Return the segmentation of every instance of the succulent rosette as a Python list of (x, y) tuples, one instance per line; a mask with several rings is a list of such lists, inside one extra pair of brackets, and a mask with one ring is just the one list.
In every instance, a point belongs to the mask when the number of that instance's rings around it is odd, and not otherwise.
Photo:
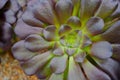
[(46, 80), (119, 80), (120, 76), (120, 33), (120, 15), (120, 5), (118, 0), (30, 0), (27, 4), (27, 6), (22, 16), (17, 22), (17, 24), (15, 28), (15, 32), (21, 39), (21, 41), (17, 42), (12, 48), (13, 55), (16, 59), (20, 61), (20, 64), (22, 68), (27, 75), (36, 75), (38, 78)]
[(0, 0), (0, 53), (2, 53), (10, 49), (11, 43), (13, 42), (12, 38), (14, 34), (12, 28), (13, 28), (15, 24), (17, 19), (19, 18), (22, 13), (21, 9), (22, 5), (21, 7), (16, 0)]

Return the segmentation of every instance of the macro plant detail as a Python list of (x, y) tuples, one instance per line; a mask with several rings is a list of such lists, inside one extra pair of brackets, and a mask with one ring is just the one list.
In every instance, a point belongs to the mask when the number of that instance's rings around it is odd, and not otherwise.
[(0, 0), (0, 53), (2, 53), (10, 48), (12, 39), (12, 33), (13, 35), (12, 30), (12, 25), (15, 23), (16, 19), (15, 15), (19, 9), (19, 6), (15, 3), (18, 3), (14, 0)]
[(13, 42), (14, 42), (16, 41), (12, 38), (14, 37), (15, 39), (15, 36), (13, 32), (14, 27), (16, 24), (17, 19), (20, 17), (21, 17), (22, 11), (23, 13), (22, 7), (25, 7), (27, 2), (28, 1), (23, 0), (25, 1), (17, 0), (0, 0), (0, 53), (4, 53), (9, 50), (10, 50), (11, 45), (12, 47)]
[(20, 61), (20, 64), (22, 68), (27, 75), (33, 75), (35, 74), (38, 78), (48, 80), (119, 80), (120, 70), (120, 58), (119, 60), (120, 54), (120, 19), (120, 4), (118, 0), (31, 0), (26, 4), (27, 6), (22, 15), (17, 22), (16, 26), (14, 30), (16, 34), (21, 40), (16, 43), (12, 48), (13, 55), (16, 59)]

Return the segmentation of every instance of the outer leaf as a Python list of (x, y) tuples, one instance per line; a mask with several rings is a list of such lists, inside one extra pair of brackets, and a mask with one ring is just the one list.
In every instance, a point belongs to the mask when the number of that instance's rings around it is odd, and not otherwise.
[(89, 80), (111, 80), (111, 78), (105, 73), (97, 68), (88, 61), (86, 61), (86, 62), (82, 64), (83, 70), (84, 68), (85, 73)]
[(70, 57), (69, 62), (69, 67), (68, 76), (68, 80), (86, 80), (86, 79), (79, 65), (79, 64), (74, 61), (73, 57)]
[(104, 39), (112, 43), (120, 43), (120, 36), (119, 38), (120, 34), (119, 35), (120, 31), (120, 21), (118, 21), (110, 27), (107, 31), (102, 34), (103, 39)]
[(112, 48), (111, 44), (105, 41), (99, 41), (101, 42), (94, 43), (92, 46), (91, 51), (92, 55), (98, 57), (96, 58), (105, 59), (110, 58), (112, 55)]

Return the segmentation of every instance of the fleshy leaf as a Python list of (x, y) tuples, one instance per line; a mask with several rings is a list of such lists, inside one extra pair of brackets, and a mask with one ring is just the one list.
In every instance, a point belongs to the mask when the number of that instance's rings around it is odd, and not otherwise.
[(44, 27), (44, 24), (39, 20), (35, 18), (32, 12), (33, 11), (30, 11), (29, 9), (25, 11), (22, 17), (23, 21), (29, 25), (31, 26), (35, 26), (38, 27), (36, 26), (40, 27)]
[(62, 25), (59, 30), (59, 35), (62, 36), (71, 31), (71, 27), (67, 25)]
[(11, 4), (10, 8), (15, 14), (20, 8), (20, 7), (17, 2), (17, 0), (10, 0)]
[(9, 10), (4, 13), (5, 14), (6, 20), (8, 23), (12, 24), (16, 21), (15, 14), (12, 10)]
[(9, 0), (0, 0), (0, 9), (2, 9), (7, 2)]
[(37, 0), (37, 1), (33, 6), (33, 12), (35, 17), (45, 23), (50, 24), (54, 24), (54, 16), (53, 12), (52, 7), (48, 0)]
[(84, 22), (84, 20), (89, 18), (94, 15), (96, 11), (99, 7), (101, 3), (102, 0), (81, 0), (81, 4), (80, 15), (82, 21)]
[[(55, 8), (56, 12), (61, 23), (65, 23), (68, 18), (72, 15), (73, 5), (71, 0), (60, 0), (56, 3)], [(63, 16), (64, 16), (64, 17), (63, 18)]]
[(112, 47), (110, 43), (106, 41), (101, 41), (99, 42), (93, 43), (92, 47), (91, 48), (91, 54), (97, 57), (97, 58), (104, 59), (110, 58), (112, 55)]
[(109, 14), (112, 14), (115, 10), (117, 7), (118, 1), (116, 0), (101, 0), (102, 2), (98, 10), (97, 11), (96, 16), (98, 16), (104, 19), (105, 18), (109, 16), (111, 15)]
[(118, 80), (120, 79), (116, 76), (119, 76), (120, 72), (120, 70), (119, 66), (120, 66), (119, 62), (116, 61), (110, 58), (111, 59), (103, 60), (96, 60), (96, 61), (102, 69), (103, 69), (108, 73), (110, 74), (113, 79), (111, 80)]
[(63, 73), (64, 72), (66, 68), (67, 60), (68, 56), (67, 55), (63, 55), (65, 56), (56, 57), (52, 59), (50, 64), (51, 66), (52, 71), (55, 73)]
[(120, 5), (119, 3), (117, 8), (111, 16), (111, 17), (115, 18), (120, 17)]
[(79, 64), (74, 61), (73, 57), (70, 57), (69, 60), (69, 67), (68, 76), (68, 80), (86, 80), (84, 75), (79, 65)]
[(1, 26), (3, 30), (2, 35), (3, 33), (2, 37), (3, 35), (2, 39), (3, 37), (3, 41), (5, 41), (9, 40), (9, 43), (12, 36), (11, 33), (12, 35), (12, 28), (10, 24), (8, 23), (4, 23), (3, 27), (1, 24), (0, 26)]
[(68, 55), (73, 55), (76, 51), (76, 49), (74, 48), (68, 48), (67, 47), (66, 52)]
[(113, 49), (113, 56), (112, 57), (120, 62), (120, 44), (114, 44), (112, 45)]
[(45, 64), (49, 61), (51, 57), (50, 54), (52, 52), (49, 51), (47, 52), (45, 52), (45, 53), (34, 56), (33, 58), (27, 61), (23, 62), (21, 62), (21, 66), (26, 74), (29, 75), (35, 74), (35, 72), (37, 72), (40, 68), (44, 67)]
[[(12, 32), (12, 28), (10, 24), (6, 23), (1, 21), (0, 24), (0, 32), (1, 30), (0, 35), (0, 50), (1, 48), (3, 52), (3, 49), (5, 51), (9, 49), (10, 49), (11, 43), (12, 34), (11, 36)], [(1, 52), (0, 51), (0, 53), (1, 53)]]
[(117, 21), (116, 23), (112, 25), (109, 29), (102, 34), (103, 39), (104, 39), (112, 43), (120, 43), (120, 36), (119, 38), (120, 34), (119, 35), (120, 31), (120, 21)]
[(28, 0), (17, 0), (18, 4), (22, 7), (24, 7), (27, 3)]
[(49, 63), (47, 64), (43, 67), (38, 70), (35, 74), (37, 77), (38, 78), (43, 80), (48, 78), (48, 76), (49, 78), (52, 73), (51, 69), (50, 68), (50, 64)]
[(83, 48), (92, 44), (92, 42), (89, 37), (85, 35), (83, 40), (81, 48), (82, 47)]
[(55, 40), (56, 33), (55, 35), (56, 31), (56, 27), (53, 25), (49, 25), (51, 26), (47, 26), (43, 31), (43, 34), (45, 38), (46, 39), (50, 41)]
[(25, 40), (25, 48), (26, 48), (32, 51), (39, 51), (44, 49), (48, 49), (50, 47), (50, 43), (44, 40), (41, 36), (36, 34), (31, 34), (33, 35), (29, 35)]
[(54, 49), (53, 54), (58, 55), (63, 55), (64, 53), (63, 49), (60, 47), (56, 47), (58, 48)]
[(57, 74), (53, 73), (50, 78), (49, 80), (63, 80), (63, 76), (65, 75), (61, 74)]
[(22, 19), (19, 19), (15, 28), (15, 33), (16, 33), (18, 37), (22, 38), (22, 39), (31, 34), (41, 34), (43, 29), (42, 28), (34, 27), (28, 25), (23, 22)]
[(84, 52), (81, 52), (77, 53), (74, 57), (75, 61), (79, 63), (85, 62), (84, 61), (86, 57), (86, 53)]
[(95, 35), (100, 34), (102, 31), (104, 27), (104, 21), (99, 17), (93, 17), (89, 19), (86, 25), (87, 26), (87, 30), (91, 33), (89, 34)]
[(75, 16), (73, 16), (69, 18), (67, 22), (68, 25), (72, 27), (71, 28), (75, 29), (79, 29), (81, 27), (81, 23), (79, 18)]
[(15, 44), (14, 45), (12, 48), (12, 52), (14, 57), (19, 60), (24, 61), (29, 59), (36, 55), (38, 53), (34, 53), (28, 50), (24, 47), (24, 40), (20, 41)]
[(85, 73), (89, 80), (111, 80), (111, 79), (107, 74), (96, 67), (89, 62), (87, 61), (83, 63), (82, 66)]

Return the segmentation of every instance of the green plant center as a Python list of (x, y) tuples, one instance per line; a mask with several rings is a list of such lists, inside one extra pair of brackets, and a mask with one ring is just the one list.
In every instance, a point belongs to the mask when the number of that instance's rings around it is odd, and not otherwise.
[(66, 46), (71, 48), (72, 47), (77, 47), (77, 35), (74, 31), (74, 33), (71, 33), (65, 36), (65, 44)]

